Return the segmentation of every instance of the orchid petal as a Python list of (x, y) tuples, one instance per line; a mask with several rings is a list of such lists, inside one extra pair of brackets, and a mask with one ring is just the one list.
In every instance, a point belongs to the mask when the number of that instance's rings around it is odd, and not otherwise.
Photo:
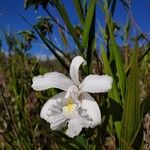
[(80, 56), (76, 56), (72, 61), (70, 67), (70, 76), (73, 81), (75, 85), (79, 85), (80, 84), (79, 77), (79, 68), (81, 64), (85, 65), (86, 63), (86, 61)]
[(49, 118), (50, 122), (48, 123), (50, 123), (50, 127), (51, 129), (56, 131), (59, 130), (65, 126), (67, 121), (66, 117), (62, 114), (60, 113), (61, 114), (54, 115)]
[(86, 110), (89, 117), (92, 120), (91, 123), (90, 127), (93, 128), (101, 123), (101, 113), (98, 105), (94, 99), (87, 93), (82, 93), (82, 109), (85, 109)]
[(68, 78), (64, 75), (60, 73), (56, 72), (50, 72), (52, 73), (47, 73), (42, 76), (40, 75), (33, 78), (33, 82), (32, 87), (33, 89), (38, 91), (45, 90), (49, 88), (57, 88), (62, 90), (66, 90), (65, 91), (72, 85), (73, 85), (73, 81), (72, 83), (71, 79)]
[(111, 77), (107, 75), (101, 75), (103, 76), (97, 75), (90, 75), (86, 77), (83, 81), (79, 87), (81, 90), (81, 92), (97, 93), (102, 92), (107, 92), (112, 88), (112, 84), (113, 80), (112, 77)]
[(63, 127), (66, 122), (66, 118), (62, 113), (62, 109), (61, 111), (63, 98), (65, 96), (66, 92), (62, 92), (58, 94), (53, 97), (46, 102), (42, 108), (40, 115), (40, 117), (47, 121), (48, 123), (49, 121), (52, 130), (58, 130), (62, 127)]
[(66, 136), (67, 134), (68, 136), (73, 138), (75, 136), (79, 135), (80, 131), (81, 133), (82, 127), (82, 126), (80, 122), (80, 119), (71, 119), (68, 124), (68, 128), (66, 132)]
[(66, 92), (62, 92), (58, 94), (49, 99), (43, 106), (41, 110), (40, 117), (44, 119), (48, 122), (49, 121), (48, 118), (49, 120), (49, 115), (51, 115), (54, 107), (55, 105), (55, 112), (57, 107), (58, 108), (57, 111), (58, 113), (61, 112), (61, 103), (63, 103), (62, 98), (65, 96)]

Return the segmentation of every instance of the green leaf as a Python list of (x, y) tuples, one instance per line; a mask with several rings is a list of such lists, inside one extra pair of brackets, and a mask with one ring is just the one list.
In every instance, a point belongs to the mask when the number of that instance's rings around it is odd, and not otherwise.
[(141, 149), (143, 145), (143, 133), (142, 120), (139, 125), (139, 127), (136, 133), (135, 134), (134, 138), (133, 138), (131, 143), (133, 148), (137, 150), (141, 150)]
[(53, 0), (53, 2), (61, 17), (64, 21), (66, 25), (74, 40), (80, 50), (82, 49), (81, 46), (80, 42), (79, 41), (78, 37), (75, 32), (74, 27), (73, 27), (71, 22), (66, 11), (64, 6), (63, 5), (60, 0)]
[[(139, 64), (150, 51), (150, 47), (148, 47), (141, 55), (138, 59), (138, 62)], [(130, 64), (126, 70), (126, 74), (128, 74), (131, 68), (131, 66)]]
[(67, 70), (65, 71), (69, 71), (69, 67), (66, 63), (64, 59), (60, 56), (59, 57), (58, 51), (60, 53), (61, 52), (52, 42), (47, 39), (46, 38), (46, 37), (39, 32), (36, 27), (32, 25), (28, 20), (27, 22), (27, 19), (23, 17), (23, 16), (19, 14), (19, 16), (31, 26), (36, 32), (44, 43), (53, 54), (64, 68)]
[(94, 14), (92, 20), (92, 22), (89, 35), (88, 46), (86, 54), (86, 58), (88, 71), (88, 74), (91, 74), (92, 70), (92, 64), (93, 52), (96, 52), (95, 47), (96, 42), (95, 33), (95, 21), (96, 13), (94, 8)]
[(127, 86), (127, 90), (124, 103), (122, 124), (121, 131), (121, 135), (120, 146), (121, 150), (126, 150), (129, 148), (129, 144), (131, 146), (133, 138), (134, 138), (139, 128), (140, 124), (140, 102), (139, 87), (138, 70), (139, 70), (138, 65), (138, 55), (137, 48), (135, 48), (132, 58), (131, 69), (128, 77)]
[(138, 59), (138, 62), (141, 62), (143, 59), (148, 53), (149, 51), (150, 53), (150, 45), (141, 55)]
[(150, 108), (150, 92), (146, 97), (141, 103), (141, 110), (142, 116), (140, 117), (144, 118), (145, 115), (149, 112)]
[(82, 4), (81, 0), (73, 0), (74, 4), (75, 7), (80, 21), (83, 26), (84, 26), (84, 20), (85, 22), (83, 7), (82, 9), (82, 5), (81, 2)]
[(59, 30), (60, 36), (65, 47), (69, 46), (68, 45), (68, 42), (66, 37), (62, 29), (60, 27)]
[(99, 29), (103, 37), (104, 41), (107, 41), (108, 37), (107, 33), (106, 35), (106, 30), (104, 29), (103, 28), (100, 24), (98, 21), (98, 23)]
[(119, 121), (115, 121), (114, 123), (116, 132), (118, 137), (120, 138), (121, 128), (121, 122)]
[(61, 132), (54, 132), (55, 135), (59, 137), (61, 138), (59, 139), (64, 138), (66, 142), (65, 141), (66, 145), (68, 142), (68, 145), (74, 145), (80, 150), (86, 150), (85, 147), (76, 140), (74, 139), (76, 138), (71, 138)]
[(59, 54), (55, 51), (59, 49), (52, 43), (48, 40), (41, 34), (37, 31), (36, 30), (37, 33), (45, 44), (48, 48), (54, 55), (63, 67), (68, 71), (69, 71), (69, 67), (66, 63), (60, 55), (59, 57)]
[(84, 145), (85, 148), (87, 144), (87, 139), (84, 134), (82, 134), (76, 137), (75, 138), (76, 141), (82, 145)]
[(96, 11), (95, 13), (96, 0), (90, 0), (89, 3), (86, 16), (85, 21), (83, 33), (83, 42), (82, 44), (83, 50), (82, 52), (86, 58), (87, 64), (87, 74), (90, 74), (92, 70), (91, 67), (92, 69), (92, 58), (94, 50), (95, 42), (95, 19)]
[(88, 45), (89, 38), (90, 30), (92, 24), (92, 20), (94, 15), (95, 6), (96, 4), (96, 0), (90, 0), (89, 5), (86, 16), (85, 21), (83, 33), (83, 45), (82, 43), (83, 48), (86, 48)]
[(110, 105), (109, 108), (110, 106), (109, 110), (112, 117), (113, 130), (112, 134), (114, 135), (114, 131), (116, 133), (117, 137), (117, 139), (120, 139), (120, 135), (121, 125), (122, 116), (123, 110), (121, 105), (110, 98), (109, 101), (110, 104), (108, 105)]
[(116, 5), (116, 0), (112, 0), (112, 4), (111, 11), (112, 17), (114, 14), (114, 13)]
[(125, 78), (125, 71), (122, 58), (121, 53), (116, 42), (115, 37), (113, 31), (113, 24), (111, 16), (107, 16), (108, 22), (108, 26), (110, 37), (110, 53), (114, 53), (112, 54), (114, 57), (115, 61), (118, 74), (119, 80), (119, 84), (121, 91), (122, 97), (124, 100), (125, 94), (125, 89), (126, 85)]
[[(106, 52), (103, 46), (104, 45), (100, 45), (101, 49), (101, 54), (103, 62), (104, 68), (104, 73), (105, 73), (113, 77), (113, 79), (114, 79), (112, 71), (107, 57)], [(109, 93), (109, 97), (110, 97), (115, 101), (119, 103), (121, 102), (120, 99), (120, 95), (117, 89), (117, 84), (115, 80), (113, 80), (113, 83), (111, 91)]]
[[(112, 100), (113, 101), (117, 102), (113, 104), (115, 105), (114, 106), (113, 108), (111, 104), (111, 114), (115, 113), (114, 114), (114, 118), (115, 117), (119, 118), (118, 117), (119, 114), (120, 116), (122, 111), (121, 110), (122, 107), (117, 107), (121, 105), (118, 104), (122, 104), (120, 97), (120, 95), (117, 88), (117, 84), (115, 78), (114, 79), (113, 74), (110, 66), (109, 63), (106, 52), (103, 46), (104, 45), (99, 46), (101, 47), (101, 54), (103, 61), (104, 69), (104, 73), (105, 73), (113, 77), (113, 83), (112, 88), (109, 92), (108, 94), (109, 96)], [(120, 137), (121, 124), (120, 120), (122, 119), (117, 120), (119, 119), (115, 119), (113, 120), (114, 122), (114, 124), (117, 136), (118, 136), (118, 140)], [(118, 115), (118, 110), (120, 112)], [(112, 105), (112, 102), (111, 103)]]
[(127, 43), (127, 39), (128, 39), (130, 35), (131, 25), (131, 20), (130, 19), (128, 20), (127, 21), (124, 31), (125, 29), (124, 33), (125, 32), (124, 38), (125, 42), (125, 45)]

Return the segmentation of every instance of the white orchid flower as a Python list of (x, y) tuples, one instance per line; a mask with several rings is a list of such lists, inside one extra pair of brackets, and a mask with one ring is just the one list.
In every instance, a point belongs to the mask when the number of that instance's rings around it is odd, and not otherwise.
[(67, 125), (68, 123), (68, 130), (67, 128), (66, 133), (69, 137), (73, 137), (76, 136), (81, 132), (82, 128), (89, 128), (89, 127), (93, 128), (101, 123), (101, 113), (98, 105), (96, 102), (88, 93), (92, 93), (107, 92), (111, 89), (112, 85), (112, 79), (110, 76), (106, 75), (88, 75), (81, 83), (79, 79), (79, 75), (78, 71), (81, 64), (86, 64), (85, 60), (80, 56), (76, 56), (72, 61), (70, 67), (70, 78), (69, 78), (62, 74), (57, 72), (53, 72), (47, 73), (42, 76), (41, 75), (33, 78), (33, 82), (32, 87), (35, 90), (40, 91), (45, 90), (49, 88), (56, 88), (60, 89), (64, 91), (49, 99), (44, 105), (41, 111), (40, 116), (48, 122), (50, 123), (50, 128), (53, 130), (58, 130)]

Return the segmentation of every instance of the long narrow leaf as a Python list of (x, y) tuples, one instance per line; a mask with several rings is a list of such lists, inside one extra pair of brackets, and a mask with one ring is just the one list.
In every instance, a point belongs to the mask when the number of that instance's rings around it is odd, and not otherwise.
[[(109, 63), (106, 52), (103, 46), (104, 45), (99, 46), (101, 47), (101, 54), (103, 62), (104, 68), (104, 73), (109, 74), (107, 75), (113, 76), (113, 74), (110, 66)], [(109, 92), (110, 97), (114, 100), (119, 103), (121, 102), (120, 99), (120, 95), (117, 89), (116, 81), (113, 80), (112, 90)]]
[(140, 117), (144, 118), (145, 115), (149, 112), (150, 108), (150, 93), (149, 93), (146, 98), (142, 101), (141, 106), (141, 110), (142, 116)]
[(80, 21), (83, 26), (84, 26), (84, 20), (85, 22), (84, 14), (81, 2), (81, 0), (73, 0), (74, 4), (75, 7)]
[(60, 27), (59, 30), (59, 31), (61, 39), (65, 47), (68, 47), (69, 46), (68, 43), (67, 39), (64, 33)]
[[(140, 63), (143, 59), (149, 52), (150, 51), (150, 47), (148, 47), (142, 54), (138, 59), (138, 63)], [(130, 64), (126, 71), (126, 74), (128, 74), (131, 67), (131, 66)]]
[(56, 47), (51, 43), (50, 45), (49, 43), (42, 34), (39, 33), (37, 29), (36, 31), (37, 33), (45, 44), (48, 48), (54, 55), (63, 67), (68, 71), (69, 71), (69, 68), (65, 61), (62, 59), (56, 51)]
[[(135, 48), (132, 58), (132, 61), (130, 73), (128, 79), (127, 90), (125, 98), (124, 107), (122, 123), (121, 134), (121, 139), (120, 146), (121, 150), (127, 150), (129, 147), (126, 145), (130, 145), (133, 143), (131, 143), (137, 132), (139, 128), (140, 124), (140, 101), (139, 88), (138, 71), (138, 56), (137, 48)], [(128, 144), (125, 144), (126, 143)]]
[(45, 36), (40, 33), (36, 28), (37, 27), (32, 26), (32, 24), (28, 22), (26, 18), (25, 18), (21, 15), (19, 13), (19, 16), (33, 28), (39, 36), (44, 43), (48, 48), (54, 55), (63, 67), (68, 71), (69, 69), (68, 65), (66, 63), (59, 55), (59, 54), (55, 51), (59, 49), (52, 43), (45, 38)]
[(61, 0), (53, 0), (53, 2), (55, 5), (55, 6), (57, 9), (60, 15), (64, 21), (66, 25), (74, 40), (80, 50), (82, 49), (81, 46), (81, 45), (77, 36), (75, 32), (74, 27), (73, 27), (71, 22), (66, 11), (64, 6), (63, 5), (60, 1)]
[(89, 37), (88, 46), (86, 54), (87, 65), (88, 69), (88, 74), (90, 74), (92, 70), (92, 63), (93, 53), (95, 50), (95, 44), (96, 40), (95, 35), (95, 23), (96, 11), (94, 8), (94, 12), (92, 20), (92, 24), (91, 25)]
[(86, 15), (84, 27), (83, 34), (83, 45), (82, 43), (83, 48), (86, 48), (88, 45), (89, 38), (90, 30), (92, 23), (92, 21), (94, 13), (96, 2), (96, 0), (90, 0), (88, 10)]
[(114, 14), (114, 13), (116, 5), (116, 0), (113, 0), (112, 3), (111, 11), (112, 17)]
[(119, 83), (121, 91), (121, 93), (124, 100), (125, 89), (126, 85), (125, 78), (125, 74), (123, 62), (122, 58), (121, 53), (117, 45), (113, 31), (113, 24), (112, 20), (110, 16), (107, 16), (108, 18), (107, 17), (108, 21), (108, 26), (110, 37), (110, 52), (112, 52), (114, 56), (117, 70), (119, 78)]
[[(103, 61), (104, 69), (104, 73), (105, 73), (113, 77), (113, 74), (110, 66), (109, 63), (106, 52), (102, 44), (101, 47), (101, 54)], [(117, 103), (114, 103), (114, 104), (121, 104), (120, 95), (118, 91), (117, 86), (115, 79), (114, 78), (112, 88), (110, 92), (108, 94), (111, 99)], [(116, 121), (115, 123), (114, 121), (114, 124), (118, 138), (120, 138), (120, 133), (121, 125), (120, 121)], [(111, 110), (115, 112), (115, 109), (117, 109), (117, 108), (116, 105), (115, 106), (116, 108), (113, 110)], [(115, 116), (117, 117), (116, 113)]]

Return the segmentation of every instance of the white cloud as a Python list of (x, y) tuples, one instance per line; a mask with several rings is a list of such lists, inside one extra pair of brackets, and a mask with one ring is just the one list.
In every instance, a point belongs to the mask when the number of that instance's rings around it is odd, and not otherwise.
[(41, 54), (35, 54), (35, 57), (39, 60), (46, 61), (47, 60), (51, 60), (55, 58), (51, 55)]

